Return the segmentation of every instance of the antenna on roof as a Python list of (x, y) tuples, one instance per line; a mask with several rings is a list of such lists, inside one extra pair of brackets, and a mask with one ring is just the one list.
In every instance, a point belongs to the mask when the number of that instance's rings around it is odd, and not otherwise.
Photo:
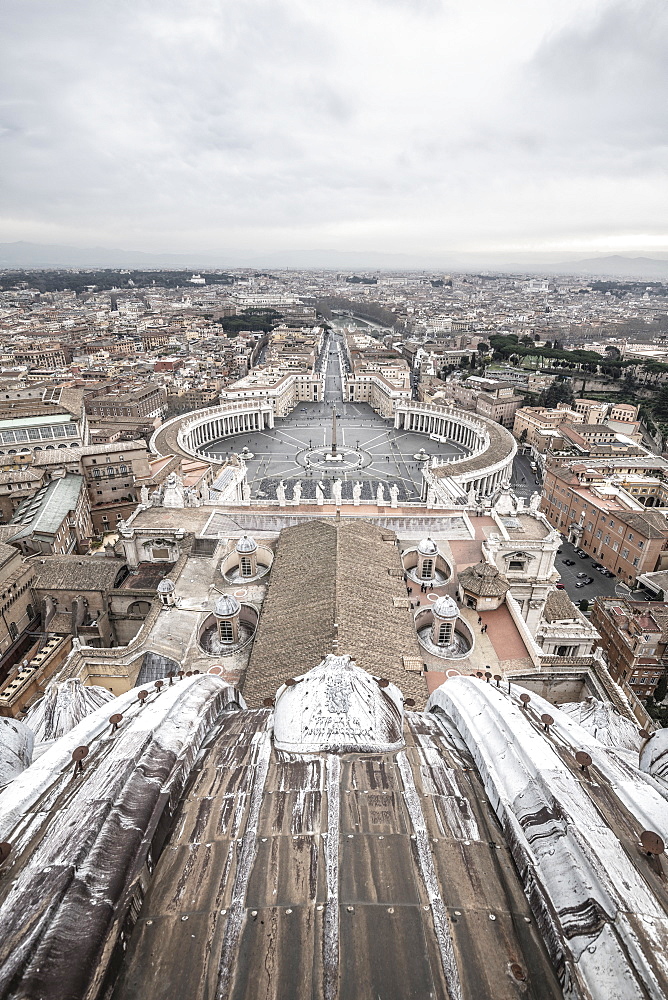
[(119, 713), (114, 713), (109, 719), (109, 721), (112, 725), (112, 733), (117, 731), (119, 725), (122, 720), (123, 716)]

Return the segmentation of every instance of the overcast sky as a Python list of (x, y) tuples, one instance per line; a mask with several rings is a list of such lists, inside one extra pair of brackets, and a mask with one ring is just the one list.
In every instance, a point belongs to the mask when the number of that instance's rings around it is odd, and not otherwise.
[(0, 240), (116, 246), (150, 251), (327, 249), (422, 253), (480, 249), (668, 250), (668, 6), (659, 0), (313, 0), (1, 0), (0, 15)]

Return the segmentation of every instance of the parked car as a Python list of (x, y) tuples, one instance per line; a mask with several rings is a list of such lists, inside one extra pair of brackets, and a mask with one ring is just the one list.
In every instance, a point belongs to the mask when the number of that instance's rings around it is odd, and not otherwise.
[(577, 573), (577, 577), (583, 579), (587, 578), (587, 573), (583, 571)]
[(578, 581), (575, 585), (578, 589), (588, 585), (591, 581), (588, 579)]
[(585, 584), (589, 584), (593, 583), (593, 578), (588, 576), (588, 577), (585, 578), (584, 582)]
[(575, 561), (567, 558), (566, 559), (562, 559), (562, 562), (564, 565), (571, 566), (575, 565)]
[(604, 571), (604, 575), (609, 578), (615, 578), (615, 574), (609, 570), (605, 569)]
[(558, 548), (557, 553), (558, 554), (562, 554), (563, 552), (563, 548)]
[(563, 590), (565, 589), (565, 584), (561, 582), (557, 582), (556, 585), (556, 589)]
[(592, 569), (597, 571), (601, 569), (601, 564), (595, 562), (593, 563), (592, 564)]
[(580, 559), (587, 559), (589, 558), (588, 554), (581, 549), (576, 549), (576, 553)]

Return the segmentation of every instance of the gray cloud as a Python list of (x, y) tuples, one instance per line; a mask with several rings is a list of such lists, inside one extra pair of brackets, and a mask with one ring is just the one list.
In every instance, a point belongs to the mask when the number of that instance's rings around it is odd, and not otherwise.
[(139, 249), (180, 250), (228, 247), (263, 250), (297, 246), (429, 251), (491, 244), (625, 238), (625, 234), (666, 232), (657, 204), (664, 203), (668, 18), (664, 8), (646, 3), (600, 3), (596, 0), (519, 0), (510, 7), (491, 0), (342, 0), (326, 7), (302, 0), (189, 0), (188, 6), (172, 1), (5, 0), (0, 29), (0, 214), (3, 239), (122, 245)]

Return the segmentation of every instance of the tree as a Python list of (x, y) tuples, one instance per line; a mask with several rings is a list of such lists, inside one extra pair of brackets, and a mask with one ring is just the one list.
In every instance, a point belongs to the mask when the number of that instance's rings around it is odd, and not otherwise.
[(477, 346), (477, 351), (481, 354), (489, 352), (490, 348), (490, 344), (483, 342), (479, 342)]
[(586, 599), (582, 599), (579, 603), (579, 608), (582, 613), (585, 614), (589, 611), (589, 601)]
[(526, 441), (527, 437), (527, 430), (525, 427), (521, 432), (519, 438), (519, 443), (523, 445)]
[(657, 684), (654, 694), (655, 703), (659, 703), (664, 700), (668, 691), (668, 674), (664, 671)]
[(637, 379), (630, 369), (625, 372), (625, 373), (621, 383), (621, 388), (625, 391), (630, 393), (634, 392), (637, 387), (638, 383)]
[(554, 381), (541, 395), (539, 400), (540, 404), (548, 408), (556, 408), (557, 404), (564, 401), (570, 405), (574, 402), (574, 396), (572, 386), (570, 380)]

